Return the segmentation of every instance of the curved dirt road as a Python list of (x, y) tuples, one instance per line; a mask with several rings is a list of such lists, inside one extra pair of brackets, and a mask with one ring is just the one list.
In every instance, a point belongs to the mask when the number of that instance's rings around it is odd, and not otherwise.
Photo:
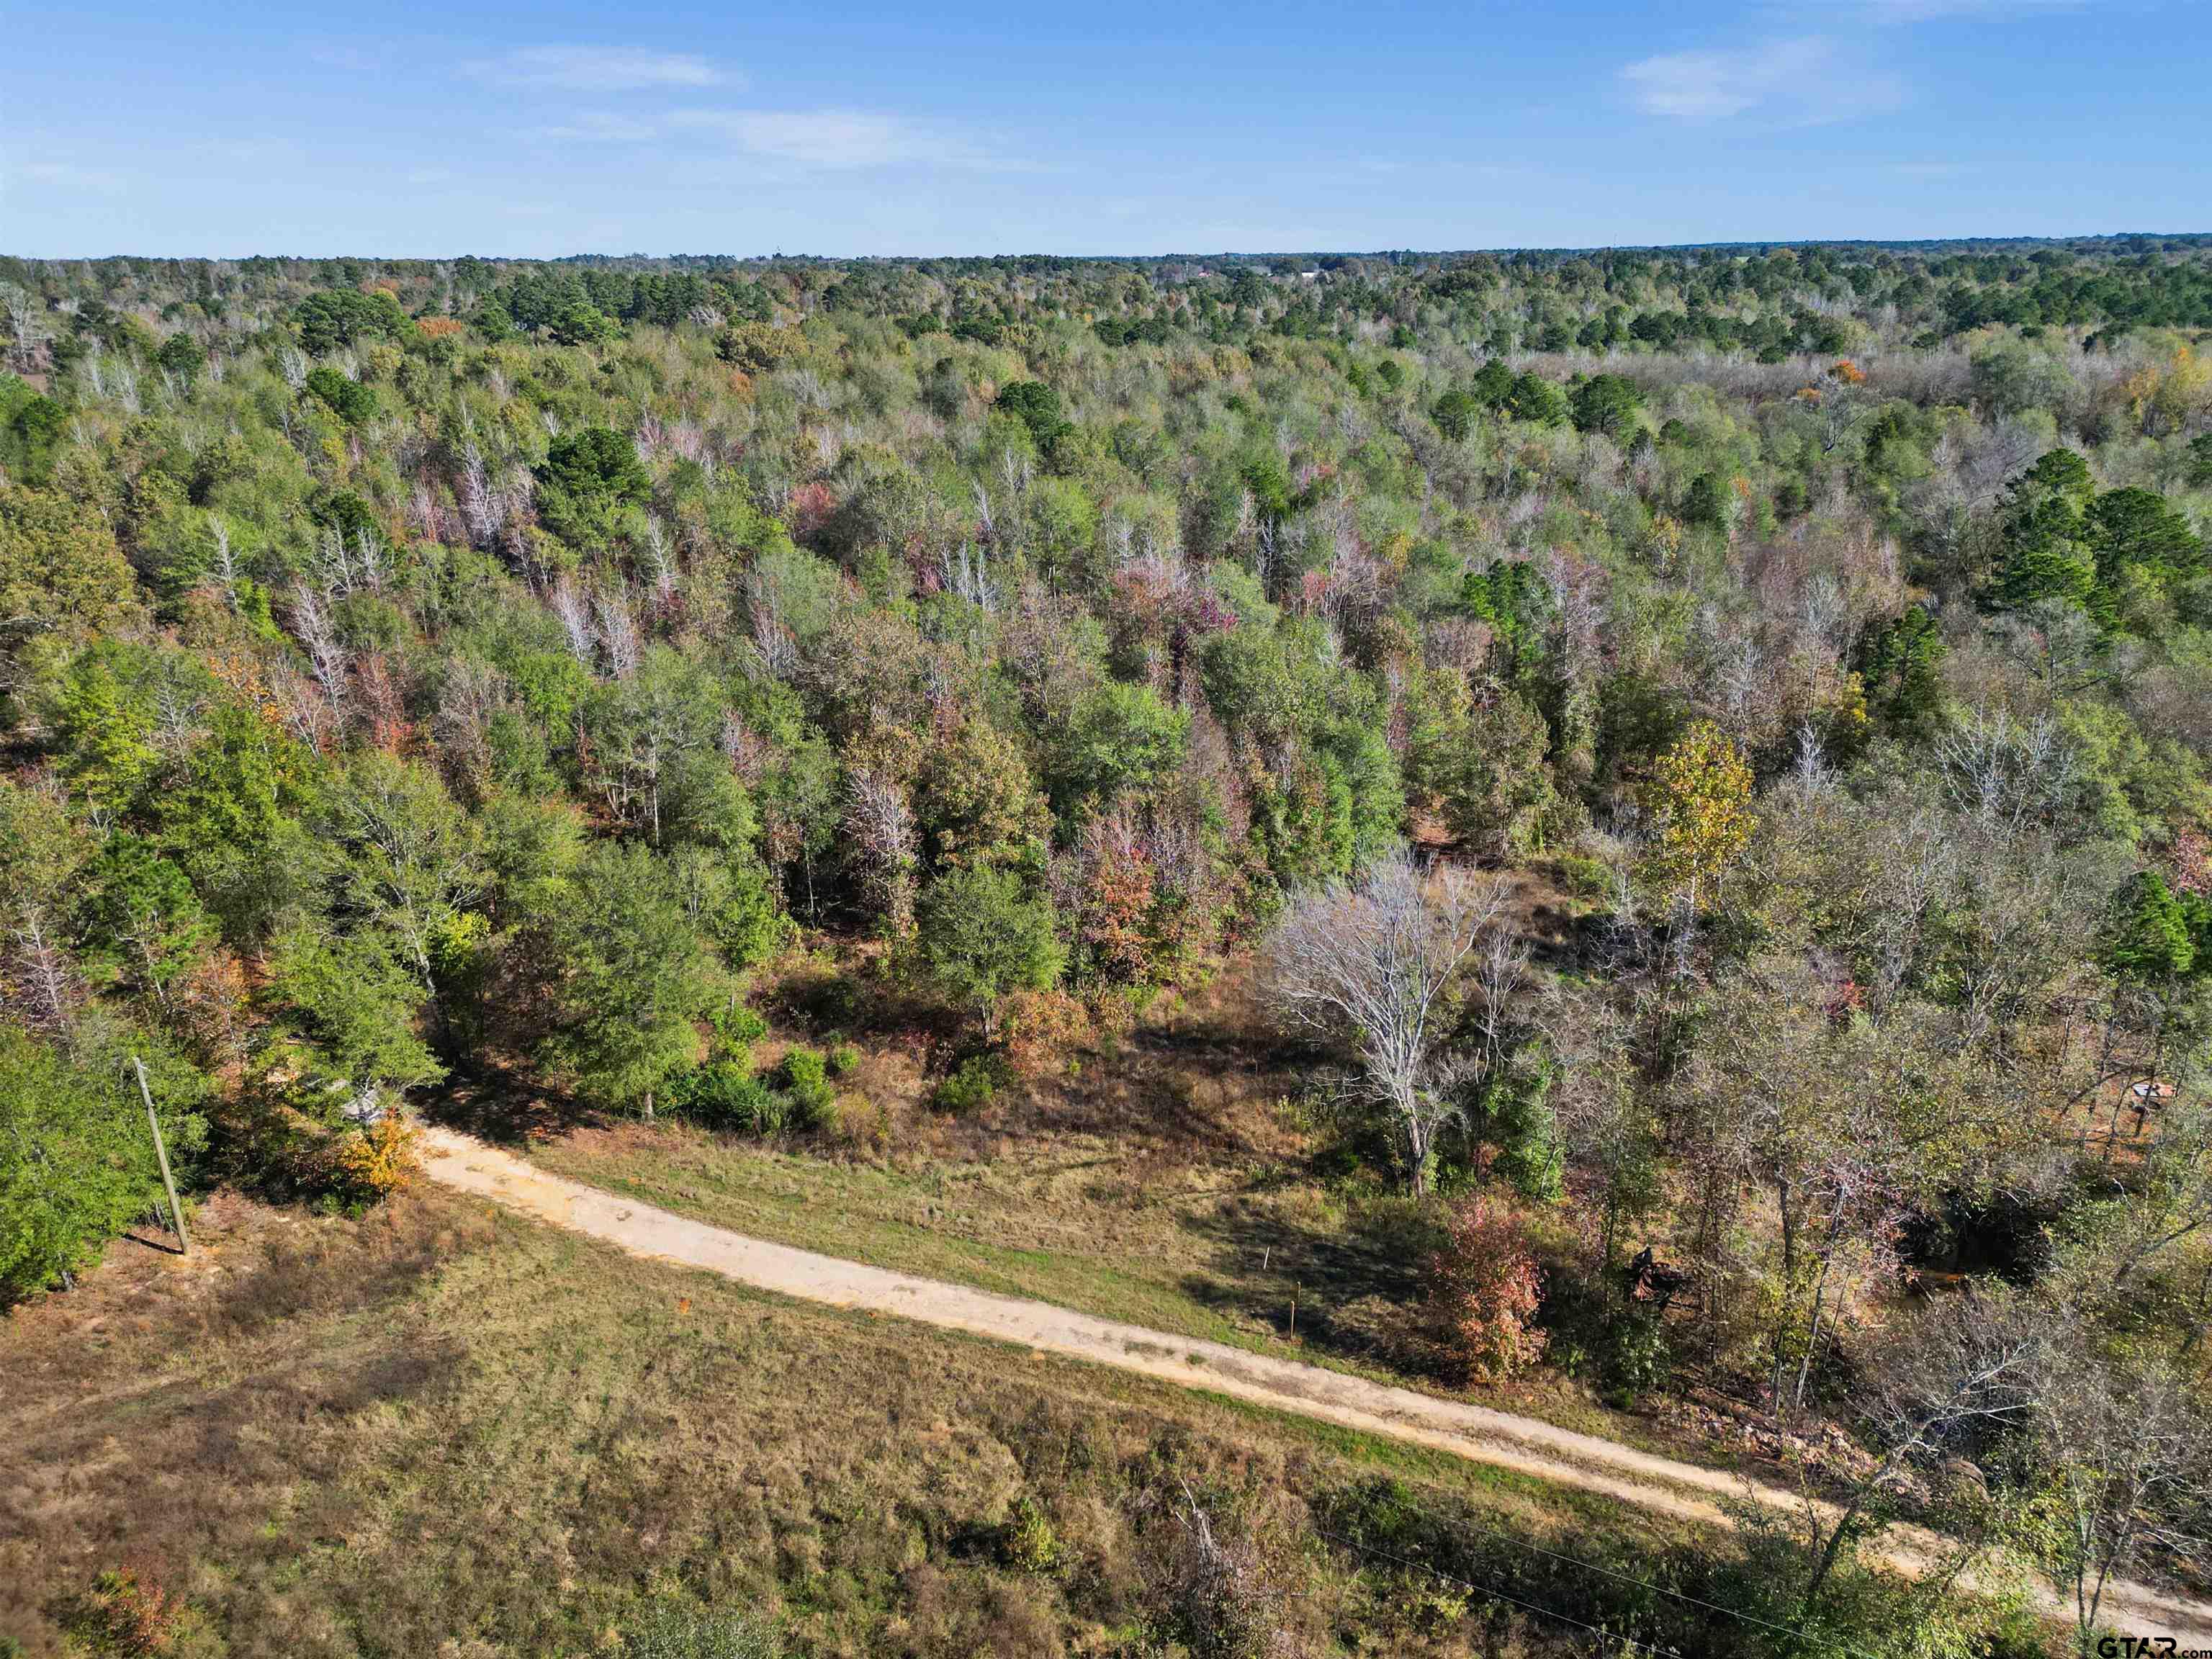
[[(434, 1181), (642, 1255), (680, 1263), (795, 1298), (879, 1312), (1118, 1368), (1432, 1448), (1695, 1522), (1729, 1525), (1723, 1499), (1798, 1509), (1801, 1497), (1736, 1475), (1656, 1455), (1524, 1417), (1378, 1383), (1300, 1363), (761, 1241), (550, 1174), (515, 1156), (447, 1128), (422, 1126), (424, 1170)], [(2182, 1647), (2212, 1647), (2212, 1605), (2118, 1582), (2106, 1589), (2103, 1619), (2124, 1634), (2172, 1636)], [(1888, 1561), (1906, 1571), (1919, 1571), (1941, 1558), (1940, 1540), (1915, 1528), (1894, 1528), (1884, 1541)], [(2071, 1624), (2071, 1607), (2046, 1595), (2047, 1610)]]

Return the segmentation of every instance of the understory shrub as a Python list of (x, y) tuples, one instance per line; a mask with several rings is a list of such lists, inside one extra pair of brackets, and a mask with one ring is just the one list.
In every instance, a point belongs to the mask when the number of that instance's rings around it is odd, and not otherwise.
[(1462, 1380), (1504, 1377), (1541, 1358), (1547, 1339), (1533, 1323), (1541, 1301), (1541, 1274), (1528, 1249), (1521, 1218), (1493, 1199), (1478, 1196), (1455, 1206), (1445, 1218), (1445, 1240), (1425, 1263), (1426, 1296), (1420, 1314), (1440, 1370)]
[(828, 1121), (836, 1092), (828, 1081), (828, 1065), (820, 1052), (796, 1047), (785, 1056), (781, 1067), (784, 1091), (789, 1106), (791, 1127), (805, 1129), (820, 1127)]
[(970, 1055), (939, 1085), (931, 1099), (933, 1109), (953, 1115), (967, 1115), (981, 1110), (990, 1103), (1004, 1077), (1001, 1063), (993, 1055)]
[(788, 1113), (785, 1101), (745, 1066), (730, 1060), (716, 1060), (690, 1073), (672, 1091), (672, 1106), (676, 1114), (707, 1129), (769, 1137), (785, 1128)]

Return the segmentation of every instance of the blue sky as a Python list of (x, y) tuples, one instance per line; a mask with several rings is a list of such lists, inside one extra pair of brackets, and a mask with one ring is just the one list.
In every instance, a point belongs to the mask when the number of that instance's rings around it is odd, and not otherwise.
[(1742, 240), (2212, 230), (2206, 89), (2212, 22), (2208, 0), (1760, 0), (1747, 5), (1556, 0), (1551, 4), (1051, 4), (600, 6), (455, 3), (334, 8), (237, 0), (228, 5), (21, 9), (0, 82), (0, 252), (41, 256), (311, 254), (1146, 252), (1589, 245)]

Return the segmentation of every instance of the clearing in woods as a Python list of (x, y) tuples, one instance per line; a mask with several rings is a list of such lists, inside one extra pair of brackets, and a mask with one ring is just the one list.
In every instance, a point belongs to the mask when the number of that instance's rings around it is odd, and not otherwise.
[[(635, 1253), (716, 1273), (742, 1283), (796, 1298), (883, 1313), (1114, 1367), (1432, 1448), (1690, 1521), (1729, 1525), (1724, 1501), (1746, 1498), (1786, 1510), (1803, 1504), (1801, 1497), (1735, 1475), (1653, 1455), (1525, 1417), (1420, 1394), (1311, 1365), (758, 1240), (553, 1175), (518, 1157), (447, 1128), (424, 1127), (424, 1166), (433, 1180)], [(2212, 1605), (2122, 1582), (2106, 1590), (2106, 1613), (2118, 1628), (2172, 1636), (2184, 1644), (2212, 1645)], [(1940, 1541), (1911, 1528), (1895, 1528), (1883, 1547), (1891, 1565), (1914, 1572), (1941, 1559)], [(2044, 1600), (2053, 1615), (2068, 1611), (2047, 1592)]]

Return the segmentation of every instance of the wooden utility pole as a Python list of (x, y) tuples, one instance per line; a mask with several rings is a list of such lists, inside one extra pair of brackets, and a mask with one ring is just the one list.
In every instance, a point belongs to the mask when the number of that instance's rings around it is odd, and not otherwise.
[(133, 1053), (131, 1059), (139, 1090), (146, 1109), (168, 1202), (170, 1216), (180, 1244), (180, 1253), (189, 1255), (191, 1246), (166, 1151), (165, 1146), (143, 1061)]

